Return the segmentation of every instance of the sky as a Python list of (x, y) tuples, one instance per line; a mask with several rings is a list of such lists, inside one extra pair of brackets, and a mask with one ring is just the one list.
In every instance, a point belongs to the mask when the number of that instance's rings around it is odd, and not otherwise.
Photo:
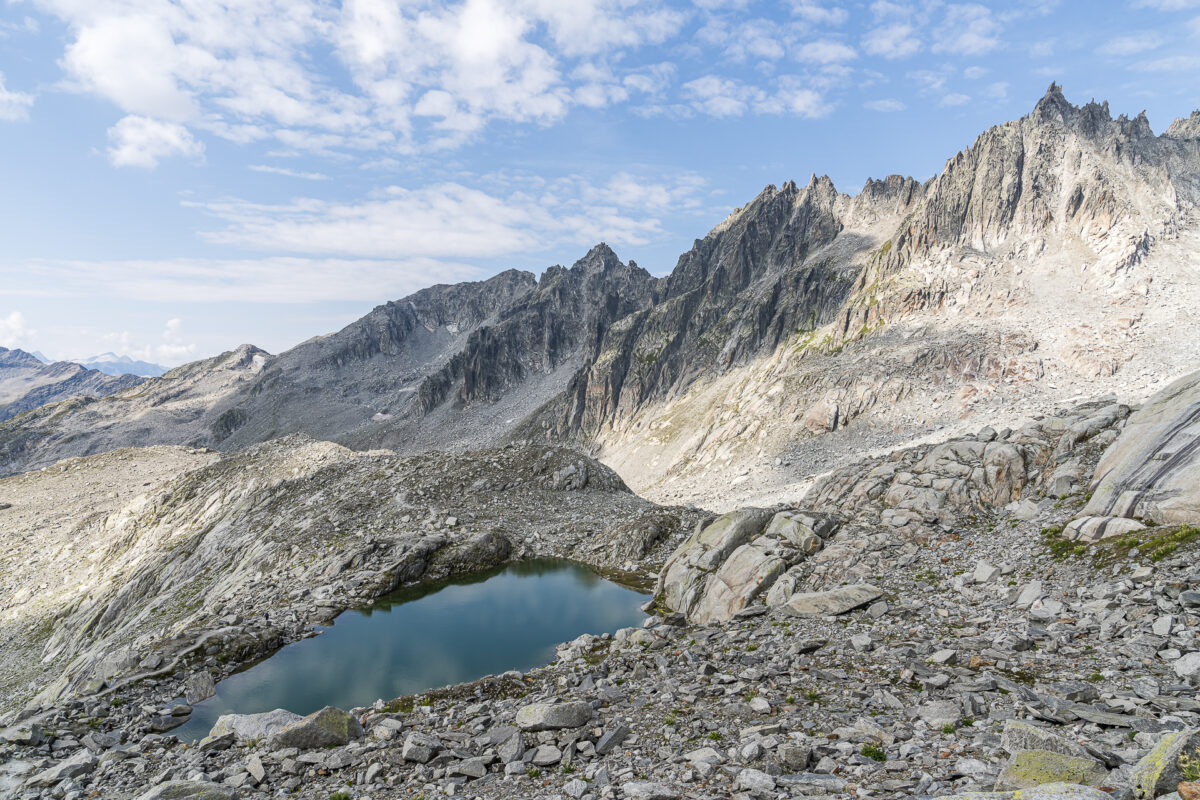
[(107, 350), (170, 366), (253, 343), (274, 353), (344, 326), (376, 306), (432, 284), (481, 279), (514, 266), (539, 274), (553, 264), (570, 265), (600, 240), (656, 275), (666, 274), (693, 242), (767, 186), (827, 173), (841, 191), (854, 194), (868, 178), (898, 173), (928, 179), (987, 127), (1027, 114), (1053, 79), (1074, 103), (1108, 99), (1114, 114), (1146, 112), (1156, 132), (1200, 106), (1200, 0), (946, 2), (941, 0), (838, 2), (824, 0), (464, 0), (0, 0), (0, 346), (37, 350), (52, 358), (79, 358)]

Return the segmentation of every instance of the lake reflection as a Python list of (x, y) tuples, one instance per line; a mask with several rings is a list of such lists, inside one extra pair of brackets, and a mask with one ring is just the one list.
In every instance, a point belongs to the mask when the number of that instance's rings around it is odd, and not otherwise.
[(401, 590), (379, 598), (371, 608), (343, 612), (321, 635), (290, 644), (265, 661), (218, 683), (216, 696), (196, 705), (189, 722), (172, 733), (184, 741), (205, 737), (218, 716), (225, 713), (253, 713), (282, 708), (304, 715), (330, 704), (345, 709), (516, 669), (525, 670), (551, 661), (555, 645), (586, 633), (599, 634), (638, 624), (644, 615), (638, 610), (648, 597), (605, 580), (582, 566), (563, 560), (542, 559), (514, 564), (436, 585)]

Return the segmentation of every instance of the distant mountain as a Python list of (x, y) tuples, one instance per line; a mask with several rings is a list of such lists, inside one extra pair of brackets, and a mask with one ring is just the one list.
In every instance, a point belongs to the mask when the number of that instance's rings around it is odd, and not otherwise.
[(67, 399), (82, 396), (100, 398), (142, 382), (143, 378), (132, 375), (112, 376), (73, 362), (61, 362), (45, 363), (42, 356), (17, 349), (0, 348), (0, 421), (8, 419), (22, 412)]
[(275, 357), (251, 347), (180, 367), (107, 399), (46, 408), (0, 426), (0, 475), (123, 446), (179, 444), (234, 450), (295, 432), (363, 449), (386, 447), (407, 451), (477, 447), (514, 439), (571, 440), (591, 448), (639, 490), (703, 480), (760, 485), (792, 463), (807, 474), (826, 470), (854, 448), (896, 444), (943, 427), (1013, 421), (1085, 394), (1146, 397), (1155, 380), (1194, 369), (1200, 296), (1200, 112), (1154, 135), (1144, 115), (1112, 117), (1106, 104), (1071, 105), (1053, 84), (1029, 115), (987, 130), (925, 183), (896, 175), (868, 182), (854, 195), (838, 191), (826, 176), (769, 187), (695, 243), (666, 278), (656, 278), (601, 243), (569, 268), (553, 266), (540, 277), (513, 269), (482, 282), (433, 287), (377, 308), (337, 333), (309, 340)]
[(46, 364), (52, 363), (51, 359), (47, 357), (39, 351), (32, 351), (30, 354), (43, 363)]
[(124, 355), (119, 356), (111, 352), (107, 352), (76, 361), (84, 366), (101, 372), (108, 375), (116, 376), (125, 374), (146, 377), (158, 377), (168, 372), (167, 368), (146, 361), (136, 360)]

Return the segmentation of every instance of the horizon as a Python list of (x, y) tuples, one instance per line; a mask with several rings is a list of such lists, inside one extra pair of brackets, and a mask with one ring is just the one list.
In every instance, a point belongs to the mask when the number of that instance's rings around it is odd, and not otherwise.
[[(340, 329), (377, 306), (437, 283), (482, 280), (511, 267), (541, 276), (552, 264), (571, 265), (600, 240), (656, 276), (667, 274), (691, 244), (767, 186), (821, 174), (855, 193), (870, 179), (898, 173), (925, 182), (987, 128), (1026, 115), (1054, 81), (1074, 105), (1108, 100), (1115, 116), (1146, 112), (1156, 133), (1200, 107), (1200, 3), (1167, 0), (1102, 4), (1080, 11), (1060, 4), (794, 3), (585, 3), (579, 21), (538, 4), (481, 0), (428, 7), (410, 18), (387, 6), (348, 1), (339, 8), (270, 5), (250, 24), (229, 8), (197, 20), (170, 3), (148, 3), (135, 16), (120, 15), (120, 6), (41, 1), (5, 5), (0, 22), (0, 144), (10, 156), (9, 190), (0, 213), (8, 249), (1, 263), (0, 345), (70, 361), (105, 352), (171, 367), (251, 343), (273, 353)], [(139, 74), (123, 46), (132, 30), (167, 68)], [(486, 65), (498, 65), (499, 83), (485, 87), (468, 79)], [(236, 73), (238, 55), (264, 71), (257, 84)], [(220, 40), (244, 22), (252, 35)], [(368, 23), (383, 13), (395, 26)]]

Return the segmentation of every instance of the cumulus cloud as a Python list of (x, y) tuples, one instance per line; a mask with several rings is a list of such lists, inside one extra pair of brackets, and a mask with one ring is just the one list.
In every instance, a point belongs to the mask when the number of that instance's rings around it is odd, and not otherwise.
[(949, 5), (942, 23), (935, 31), (933, 49), (934, 53), (944, 53), (958, 55), (980, 55), (994, 50), (999, 44), (1000, 25), (988, 7), (977, 4)]
[(840, 42), (832, 40), (818, 40), (801, 45), (796, 57), (802, 61), (824, 64), (844, 62), (857, 58), (857, 54), (854, 49)]
[(37, 332), (28, 327), (24, 315), (18, 311), (14, 311), (5, 316), (0, 318), (0, 346), (11, 349), (20, 348), (27, 348), (31, 346), (33, 338)]
[(162, 158), (174, 156), (201, 158), (205, 149), (203, 143), (196, 140), (188, 129), (180, 124), (134, 115), (123, 118), (107, 132), (110, 143), (108, 153), (110, 162), (115, 166), (133, 166), (147, 168), (154, 168)]
[(0, 120), (9, 121), (23, 121), (28, 119), (29, 111), (35, 99), (32, 94), (6, 89), (4, 74), (0, 72)]
[(770, 91), (738, 80), (710, 75), (685, 83), (682, 90), (694, 110), (715, 117), (734, 117), (748, 113), (767, 114), (787, 114), (813, 118), (825, 116), (832, 109), (818, 90), (813, 88), (809, 82), (797, 76), (781, 76)]
[(864, 50), (869, 54), (889, 59), (896, 59), (908, 57), (918, 52), (921, 48), (921, 40), (917, 37), (915, 27), (906, 23), (895, 23), (874, 28), (865, 35), (861, 43)]
[[(472, 139), (494, 119), (547, 124), (558, 120), (574, 105), (600, 105), (626, 101), (625, 77), (639, 70), (637, 65), (622, 66), (621, 50), (662, 43), (679, 32), (688, 15), (662, 0), (470, 0), (449, 4), (351, 0), (336, 5), (315, 0), (245, 0), (239, 3), (83, 2), (76, 0), (35, 0), (66, 23), (70, 32), (61, 62), (74, 88), (107, 99), (128, 115), (167, 122), (241, 143), (273, 139), (292, 149), (312, 151), (390, 149), (403, 153), (454, 147)], [(608, 85), (573, 84), (570, 71), (591, 60), (615, 65)], [(351, 78), (349, 84), (319, 66), (332, 54)]]

